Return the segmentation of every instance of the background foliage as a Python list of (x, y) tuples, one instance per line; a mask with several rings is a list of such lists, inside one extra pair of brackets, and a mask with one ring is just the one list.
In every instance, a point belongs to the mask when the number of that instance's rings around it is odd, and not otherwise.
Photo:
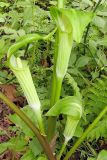
[[(84, 110), (84, 114), (75, 134), (75, 136), (79, 137), (87, 126), (91, 123), (94, 119), (107, 104), (107, 39), (107, 0), (102, 0), (100, 4), (96, 9), (94, 18), (88, 29), (84, 34), (82, 42), (78, 45), (74, 43), (72, 52), (69, 63), (68, 73), (72, 75), (80, 88), (83, 98)], [(22, 91), (18, 85), (17, 81), (13, 75), (6, 67), (6, 54), (8, 49), (19, 37), (28, 33), (35, 33), (46, 34), (50, 32), (55, 26), (53, 22), (49, 12), (49, 8), (57, 3), (56, 1), (30, 0), (17, 0), (13, 1), (7, 0), (1, 0), (0, 3), (0, 68), (0, 84), (11, 84), (15, 83), (17, 87), (18, 95), (22, 95)], [(36, 43), (32, 43), (19, 51), (24, 59), (28, 59), (32, 73), (35, 85), (40, 98), (43, 105), (48, 108), (49, 100), (49, 93), (51, 82), (51, 77), (53, 65), (54, 38), (48, 42), (44, 42), (40, 41)], [(13, 149), (14, 141), (19, 141), (18, 138), (22, 138), (21, 142), (24, 142), (21, 144), (17, 144), (21, 150), (28, 150), (22, 157), (21, 160), (29, 160), (29, 157), (32, 157), (32, 160), (40, 153), (38, 151), (36, 154), (33, 148), (36, 142), (31, 133), (27, 130), (28, 135), (26, 136), (24, 130), (20, 137), (14, 137), (16, 138), (11, 139), (0, 147), (0, 153), (7, 149), (6, 147)], [(93, 146), (91, 147), (96, 147), (96, 141), (103, 139), (105, 141), (107, 137), (107, 120), (106, 115), (93, 130), (88, 134), (87, 141)], [(94, 11), (95, 8), (99, 0), (67, 0), (67, 7), (90, 11)], [(67, 95), (73, 95), (73, 90), (70, 84), (66, 81), (66, 77), (63, 83), (63, 85), (61, 96), (62, 98)], [(21, 131), (20, 129), (16, 129), (16, 125), (21, 126), (16, 123), (20, 123), (25, 127), (21, 127), (26, 129), (25, 125), (19, 121), (21, 120), (15, 115), (11, 115), (11, 120), (16, 124), (13, 128), (17, 130), (17, 136)], [(85, 159), (87, 157), (86, 155), (90, 156), (90, 151), (84, 144), (80, 147), (81, 151), (81, 159)], [(63, 129), (64, 122), (63, 117), (60, 117), (60, 122), (57, 127)], [(63, 141), (63, 137), (60, 137), (59, 142)], [(32, 139), (29, 143), (29, 137), (32, 137)], [(14, 152), (19, 151), (17, 147)], [(25, 149), (27, 144), (29, 144), (27, 149)], [(75, 141), (76, 137), (72, 140)], [(27, 140), (24, 138), (27, 136)], [(58, 130), (59, 134), (61, 131)], [(57, 145), (57, 150), (59, 147)], [(27, 112), (25, 108), (26, 114)]]

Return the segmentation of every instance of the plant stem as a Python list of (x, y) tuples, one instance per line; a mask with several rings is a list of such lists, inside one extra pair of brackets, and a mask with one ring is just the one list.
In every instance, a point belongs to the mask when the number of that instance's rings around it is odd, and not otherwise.
[(83, 134), (77, 141), (67, 154), (64, 159), (64, 160), (68, 160), (69, 157), (75, 152), (78, 147), (84, 140), (87, 136), (88, 134), (96, 125), (104, 115), (107, 111), (107, 105), (101, 112), (98, 116), (93, 122), (90, 126), (89, 124), (89, 126), (85, 131)]
[(39, 131), (29, 118), (22, 112), (24, 111), (22, 111), (13, 103), (3, 94), (0, 92), (0, 99), (4, 101), (18, 116), (22, 119), (33, 132), (34, 134), (38, 139), (44, 150), (44, 151), (46, 154), (49, 160), (56, 160), (56, 158), (54, 157), (49, 144), (48, 143), (46, 137), (45, 137), (42, 135), (41, 135)]
[(52, 107), (54, 104), (55, 99), (56, 87), (56, 83), (55, 70), (55, 66), (54, 69), (53, 74), (52, 85), (52, 89), (51, 93), (50, 106)]
[(64, 1), (66, 0), (58, 0), (58, 8), (64, 8)]
[(54, 103), (55, 103), (59, 100), (61, 91), (62, 84), (62, 80), (64, 80), (57, 77), (56, 78), (56, 90)]
[[(52, 106), (59, 100), (61, 91), (62, 81), (61, 79), (57, 79), (57, 78), (53, 72), (53, 79), (52, 92), (50, 105)], [(56, 124), (56, 117), (50, 117), (48, 123), (48, 140), (51, 141), (54, 136), (55, 132)]]
[(67, 141), (64, 141), (64, 142), (61, 149), (59, 154), (57, 160), (60, 160), (63, 153), (66, 147), (67, 143)]
[[(56, 64), (58, 51), (57, 49), (55, 50), (54, 61), (54, 68), (53, 73), (52, 86), (52, 90), (50, 103), (50, 107), (51, 107), (59, 100), (60, 96), (61, 88), (62, 84), (62, 80), (59, 80), (56, 75)], [(50, 117), (48, 120), (48, 130), (47, 128), (48, 132), (48, 140), (51, 141), (54, 136), (55, 132), (56, 124), (56, 117)], [(58, 8), (64, 8), (64, 1), (66, 0), (58, 0)], [(58, 47), (58, 42), (59, 44), (58, 39), (59, 31), (57, 31), (56, 36), (56, 46), (57, 46), (56, 48)]]

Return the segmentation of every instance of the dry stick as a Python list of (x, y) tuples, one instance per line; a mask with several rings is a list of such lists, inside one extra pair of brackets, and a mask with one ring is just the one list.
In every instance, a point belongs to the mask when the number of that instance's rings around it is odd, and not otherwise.
[[(88, 34), (91, 24), (90, 22), (87, 27), (87, 28), (84, 38), (84, 45), (85, 43), (84, 48), (84, 53), (85, 55), (86, 47), (87, 44), (86, 43)], [(95, 13), (102, 0), (99, 0), (93, 11), (93, 13)]]
[(89, 126), (85, 131), (83, 134), (77, 141), (67, 154), (64, 159), (64, 160), (68, 160), (69, 157), (75, 152), (78, 147), (84, 140), (87, 136), (88, 134), (96, 125), (104, 115), (107, 111), (107, 105), (101, 112), (98, 116), (93, 122), (93, 123), (89, 125)]
[(27, 117), (23, 111), (22, 111), (13, 103), (2, 93), (0, 91), (0, 99), (4, 101), (18, 116), (22, 119), (33, 132), (34, 134), (38, 139), (40, 143), (44, 150), (44, 151), (46, 154), (49, 160), (56, 160), (56, 158), (54, 157), (49, 144), (46, 138), (47, 137), (43, 137), (45, 136), (41, 135), (39, 131), (29, 118)]

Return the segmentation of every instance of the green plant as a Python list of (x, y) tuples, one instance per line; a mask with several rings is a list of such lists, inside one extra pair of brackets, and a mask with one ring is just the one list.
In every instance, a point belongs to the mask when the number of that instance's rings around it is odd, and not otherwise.
[[(19, 123), (20, 127), (26, 135), (29, 128), (33, 131), (29, 134), (29, 138), (32, 138), (32, 141), (26, 143), (29, 143), (28, 152), (23, 156), (33, 158), (32, 151), (36, 158), (45, 160), (46, 156), (41, 154), (45, 153), (50, 160), (61, 159), (62, 156), (68, 142), (72, 139), (74, 135), (83, 113), (82, 100), (82, 96), (75, 80), (68, 74), (66, 74), (69, 63), (70, 55), (72, 55), (72, 49), (74, 41), (77, 43), (80, 43), (82, 39), (83, 33), (86, 27), (90, 22), (93, 18), (94, 14), (91, 12), (86, 12), (78, 10), (72, 9), (68, 9), (64, 8), (64, 0), (58, 0), (58, 7), (52, 7), (50, 12), (56, 24), (57, 28), (48, 34), (28, 34), (20, 37), (9, 49), (7, 54), (8, 58), (7, 66), (11, 69), (17, 78), (17, 79), (32, 110), (33, 111), (29, 110), (29, 112), (34, 112), (31, 117), (26, 111), (24, 114), (24, 110), (20, 110), (13, 104), (0, 92), (0, 98), (12, 108), (16, 112), (21, 119), (18, 119), (16, 115), (11, 116), (10, 118), (15, 124)], [(37, 92), (34, 85), (29, 67), (29, 63), (25, 60), (21, 59), (23, 52), (22, 48), (27, 45), (25, 51), (25, 55), (28, 50), (30, 43), (34, 44), (35, 41), (49, 41), (55, 33), (56, 35), (55, 46), (53, 75), (51, 95), (50, 102), (50, 107), (48, 107), (49, 111), (44, 115), (47, 109), (46, 107), (42, 108)], [(63, 134), (65, 139), (59, 154), (55, 157), (53, 153), (54, 152), (50, 147), (49, 143), (54, 139), (55, 135), (57, 119), (56, 117), (60, 115), (63, 115), (65, 120), (66, 120), (64, 133)], [(78, 146), (82, 143), (89, 133), (96, 125), (101, 119), (107, 111), (107, 107), (105, 107), (100, 114), (95, 115), (98, 116), (88, 128), (74, 145), (64, 158), (65, 160), (69, 158), (76, 150)], [(64, 77), (67, 79), (72, 86), (73, 93), (72, 96), (67, 96), (60, 99), (61, 90)], [(77, 64), (77, 68), (85, 66), (89, 62), (90, 58), (86, 56), (84, 56), (79, 59)], [(96, 95), (100, 97), (100, 95), (97, 95), (96, 87), (89, 89), (92, 93), (96, 93), (91, 95), (91, 99), (95, 98), (96, 100)], [(40, 144), (33, 139), (36, 135), (40, 143)], [(22, 150), (27, 145), (23, 143)], [(47, 130), (45, 126), (44, 121), (45, 119), (47, 126)], [(11, 144), (7, 145), (12, 150)], [(38, 152), (33, 151), (37, 148), (38, 148)], [(4, 144), (4, 151), (6, 148), (6, 144)], [(88, 62), (83, 63), (84, 59)], [(35, 120), (32, 119), (33, 116), (35, 116)], [(30, 10), (33, 9), (31, 4)], [(22, 118), (24, 122), (20, 122)], [(97, 86), (101, 85), (98, 82)], [(36, 142), (37, 146), (34, 148)], [(26, 13), (29, 10), (25, 10)], [(33, 30), (35, 33), (35, 27)], [(39, 145), (43, 146), (39, 148)], [(22, 160), (25, 159), (22, 156)], [(34, 22), (34, 18), (32, 21)], [(28, 31), (26, 26), (26, 30)], [(106, 95), (103, 96), (106, 97)], [(90, 101), (87, 102), (90, 103)]]
[[(95, 116), (98, 116), (102, 108), (104, 108), (107, 104), (107, 99), (106, 101), (107, 94), (106, 83), (107, 85), (107, 80), (106, 76), (103, 75), (101, 78), (99, 78), (92, 83), (91, 86), (92, 87), (88, 87), (84, 90), (83, 94), (85, 98), (84, 97), (85, 103), (85, 104), (87, 107), (85, 109), (86, 116), (88, 121), (91, 122), (93, 121)], [(89, 133), (88, 138), (90, 138), (90, 140), (96, 139), (97, 140), (101, 137), (105, 137), (106, 139), (106, 133), (105, 135), (106, 129), (106, 115), (105, 115), (94, 129)], [(97, 98), (97, 102), (96, 100)]]

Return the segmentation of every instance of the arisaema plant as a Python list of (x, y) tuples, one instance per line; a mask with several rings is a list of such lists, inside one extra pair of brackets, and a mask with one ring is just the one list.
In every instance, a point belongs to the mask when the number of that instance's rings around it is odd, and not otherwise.
[[(35, 134), (39, 140), (49, 160), (61, 159), (61, 157), (66, 146), (70, 139), (72, 139), (76, 130), (78, 124), (82, 116), (82, 98), (78, 87), (75, 81), (71, 76), (67, 74), (67, 70), (69, 62), (70, 55), (72, 54), (72, 50), (73, 42), (80, 43), (82, 39), (83, 34), (87, 26), (92, 20), (94, 15), (90, 12), (64, 8), (64, 0), (58, 0), (58, 7), (52, 7), (50, 10), (51, 15), (56, 24), (56, 29), (53, 29), (53, 32), (49, 33), (48, 35), (30, 34), (20, 37), (18, 41), (9, 48), (7, 56), (8, 58), (8, 65), (15, 75), (21, 87), (29, 105), (34, 112), (37, 120), (37, 124), (32, 124), (30, 120), (25, 117), (23, 113), (14, 108), (15, 106), (8, 102), (8, 101), (5, 97), (4, 99), (2, 94), (0, 94), (0, 98), (4, 100), (8, 105), (15, 110), (18, 114), (32, 130)], [(35, 42), (39, 40), (48, 40), (55, 34), (55, 40), (54, 61), (53, 74), (52, 87), (50, 101), (50, 109), (45, 115), (48, 119), (47, 133), (44, 126), (43, 115), (41, 108), (41, 103), (34, 85), (28, 62), (21, 59), (20, 55), (16, 54), (19, 49), (23, 47), (29, 43)], [(58, 115), (63, 114), (66, 119), (65, 128), (63, 132), (64, 139), (65, 139), (64, 143), (61, 148), (60, 152), (58, 156), (53, 154), (49, 144), (52, 139), (55, 135), (56, 123), (57, 123), (56, 118)], [(74, 90), (74, 96), (67, 96), (61, 99), (60, 98), (61, 89), (63, 80), (65, 76), (71, 78), (72, 86)], [(90, 131), (107, 110), (107, 107), (93, 124), (84, 134), (83, 136), (70, 152), (69, 151), (66, 157), (63, 159), (67, 160), (71, 155), (77, 148), (79, 144), (83, 141), (86, 136), (88, 131)], [(47, 159), (43, 157), (38, 159)]]
[[(57, 8), (51, 8), (51, 14), (56, 23), (58, 30), (57, 28), (56, 39), (55, 49), (54, 60), (54, 68), (53, 75), (52, 92), (50, 104), (51, 108), (59, 99), (61, 90), (62, 82), (67, 71), (68, 64), (69, 62), (70, 54), (72, 54), (72, 46), (74, 41), (78, 43), (82, 40), (82, 38), (84, 31), (86, 27), (92, 19), (93, 17), (93, 13), (87, 12), (82, 11), (73, 9), (65, 9), (62, 7), (62, 3), (61, 2), (61, 7)], [(49, 135), (49, 139), (50, 139), (55, 135), (52, 133), (55, 133), (56, 119), (54, 118), (50, 118), (49, 123), (50, 132)]]

